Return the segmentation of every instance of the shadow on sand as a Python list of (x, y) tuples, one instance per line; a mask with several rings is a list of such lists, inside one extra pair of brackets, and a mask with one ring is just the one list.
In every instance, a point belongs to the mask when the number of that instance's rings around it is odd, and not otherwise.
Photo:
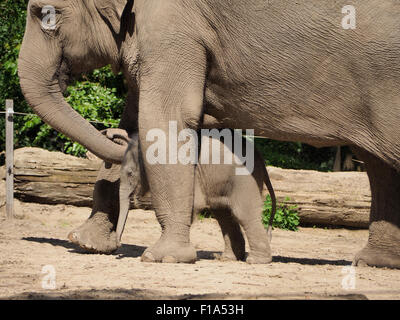
[[(295, 263), (303, 265), (322, 265), (345, 266), (351, 265), (352, 261), (342, 260), (330, 260), (322, 259), (300, 258), (277, 256), (273, 256), (273, 263)], [(24, 237), (22, 240), (33, 242), (50, 244), (54, 246), (67, 248), (71, 253), (91, 254), (66, 240), (50, 238), (28, 237)], [(147, 247), (127, 244), (123, 244), (117, 251), (111, 255), (115, 255), (117, 259), (132, 258), (139, 258), (144, 252)], [(199, 260), (216, 260), (215, 255), (222, 253), (217, 251), (207, 251), (201, 250), (196, 253)]]

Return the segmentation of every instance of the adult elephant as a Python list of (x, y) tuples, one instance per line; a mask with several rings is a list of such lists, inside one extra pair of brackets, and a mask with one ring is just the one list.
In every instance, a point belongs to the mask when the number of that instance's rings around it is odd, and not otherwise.
[[(357, 254), (354, 262), (377, 266), (400, 267), (400, 41), (400, 4), (392, 0), (285, 1), (144, 0), (135, 0), (132, 19), (119, 21), (125, 1), (89, 0), (47, 1), (31, 0), (26, 32), (21, 50), (19, 69), (22, 89), (30, 105), (46, 122), (109, 162), (120, 163), (123, 150), (107, 141), (65, 103), (61, 94), (65, 74), (73, 74), (109, 63), (123, 68), (131, 80), (137, 77), (139, 99), (139, 135), (143, 153), (147, 152), (151, 144), (145, 137), (152, 128), (162, 129), (169, 140), (169, 121), (177, 121), (179, 130), (198, 127), (205, 114), (215, 117), (226, 127), (246, 129), (253, 128), (256, 134), (277, 140), (298, 141), (318, 146), (350, 145), (359, 158), (365, 162), (371, 184), (372, 198), (370, 234), (367, 246)], [(189, 234), (193, 197), (194, 166), (179, 164), (151, 164), (145, 160), (145, 168), (153, 198), (153, 204), (162, 229), (161, 239), (142, 256), (143, 261), (193, 262), (197, 254), (190, 244)], [(109, 190), (117, 190), (103, 185), (95, 190), (95, 210), (87, 223), (72, 234), (71, 238), (80, 245), (103, 251), (102, 245), (115, 227), (117, 201)], [(59, 24), (55, 30), (41, 30), (40, 13), (44, 4), (50, 4), (57, 8)], [(356, 29), (346, 29), (342, 24), (344, 7), (353, 4), (356, 11)], [(112, 175), (101, 175), (97, 184), (113, 184)], [(105, 199), (100, 207), (96, 197)], [(128, 17), (131, 10), (125, 10)]]

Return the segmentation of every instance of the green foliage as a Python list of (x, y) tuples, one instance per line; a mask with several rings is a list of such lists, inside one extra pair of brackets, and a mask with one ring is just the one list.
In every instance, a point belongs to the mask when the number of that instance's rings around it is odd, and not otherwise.
[(291, 143), (257, 138), (255, 141), (255, 145), (266, 161), (266, 164), (269, 165), (287, 169), (302, 169), (324, 171), (331, 171), (333, 167), (335, 152), (335, 148), (317, 148), (301, 143)]
[[(297, 206), (293, 205), (289, 205), (285, 202), (289, 202), (291, 200), (288, 198), (286, 198), (284, 203), (277, 204), (277, 208), (276, 213), (274, 218), (273, 227), (274, 227), (286, 230), (297, 231), (300, 220), (298, 215)], [(267, 195), (264, 204), (263, 208), (262, 221), (266, 229), (268, 226), (272, 211), (272, 200), (270, 196), (271, 195)]]
[(199, 220), (202, 221), (205, 219), (211, 218), (215, 218), (214, 217), (211, 211), (207, 209), (203, 209), (202, 211), (197, 214)]
[[(93, 83), (86, 81), (82, 82), (78, 82), (72, 87), (68, 87), (68, 95), (67, 102), (86, 119), (93, 122), (91, 123), (99, 130), (112, 127), (118, 127), (119, 121), (125, 104), (125, 100), (124, 96), (118, 96), (116, 87), (111, 89), (103, 86), (99, 83)], [(87, 152), (84, 148), (78, 144), (69, 140), (64, 136), (60, 134), (58, 135), (66, 140), (64, 147), (64, 152), (78, 156), (82, 156)], [(111, 73), (104, 76), (104, 81), (114, 81), (115, 77)]]
[[(0, 5), (0, 111), (5, 111), (5, 99), (14, 99), (15, 106), (15, 110), (21, 112), (29, 112), (29, 109), (20, 90), (17, 72), (17, 60), (25, 26), (26, 14), (26, 9), (28, 0), (1, 0)], [(25, 144), (27, 139), (20, 135), (19, 129), (24, 121), (22, 117), (14, 117), (16, 132), (16, 144)], [(0, 120), (0, 151), (5, 149), (5, 117), (1, 113)]]
[[(101, 83), (93, 83), (86, 81), (79, 81), (67, 89), (68, 96), (65, 100), (88, 121), (93, 121), (93, 125), (100, 130), (111, 127), (118, 127), (119, 121), (124, 105), (124, 96), (117, 96), (117, 89), (104, 87)], [(77, 143), (70, 140), (62, 134), (55, 131), (49, 126), (41, 121), (38, 117), (32, 116), (24, 116), (25, 122), (21, 129), (22, 133), (28, 136), (35, 136), (29, 145), (45, 148), (49, 150), (62, 150), (63, 152), (77, 156), (84, 156), (87, 150), (82, 146)], [(107, 81), (110, 78), (106, 77)]]

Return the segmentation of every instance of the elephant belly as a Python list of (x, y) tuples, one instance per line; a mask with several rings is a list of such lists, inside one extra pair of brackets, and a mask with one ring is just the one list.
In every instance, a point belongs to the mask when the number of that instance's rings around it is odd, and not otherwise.
[[(285, 9), (277, 1), (268, 6), (262, 1), (244, 7), (229, 9), (223, 6), (224, 0), (212, 7), (222, 15), (240, 17), (235, 20), (224, 20), (224, 25), (215, 22), (219, 41), (209, 41), (208, 45), (211, 52), (205, 93), (206, 113), (223, 122), (226, 127), (255, 130), (255, 134), (278, 140), (306, 142), (320, 147), (354, 142), (354, 136), (366, 136), (371, 122), (365, 112), (366, 108), (379, 108), (377, 101), (393, 95), (393, 85), (387, 86), (400, 78), (400, 52), (398, 43), (391, 35), (399, 32), (400, 24), (394, 17), (393, 10), (400, 10), (390, 1), (384, 1), (385, 5), (379, 6), (380, 1), (371, 1), (358, 4), (359, 13), (357, 30), (344, 30), (341, 24), (342, 10), (347, 1), (336, 1), (328, 5), (322, 1), (301, 2), (283, 1)], [(386, 49), (385, 53), (379, 49), (378, 43)], [(368, 10), (375, 3), (378, 9)], [(378, 74), (385, 74), (385, 82)], [(262, 2), (266, 6), (260, 9)], [(386, 19), (385, 24), (379, 20)], [(355, 121), (359, 126), (354, 128)], [(380, 88), (379, 94), (375, 88)]]

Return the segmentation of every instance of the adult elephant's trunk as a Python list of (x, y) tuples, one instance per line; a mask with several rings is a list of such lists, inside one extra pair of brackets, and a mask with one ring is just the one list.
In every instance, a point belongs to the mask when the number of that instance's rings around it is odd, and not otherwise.
[(37, 115), (45, 122), (58, 131), (84, 146), (93, 153), (105, 161), (115, 163), (121, 163), (125, 152), (125, 147), (119, 145), (109, 140), (80, 115), (65, 101), (61, 91), (60, 80), (62, 65), (62, 51), (60, 43), (53, 37), (44, 33), (37, 24), (28, 18), (25, 35), (23, 41), (20, 53), (18, 70), (22, 91), (27, 101)]

